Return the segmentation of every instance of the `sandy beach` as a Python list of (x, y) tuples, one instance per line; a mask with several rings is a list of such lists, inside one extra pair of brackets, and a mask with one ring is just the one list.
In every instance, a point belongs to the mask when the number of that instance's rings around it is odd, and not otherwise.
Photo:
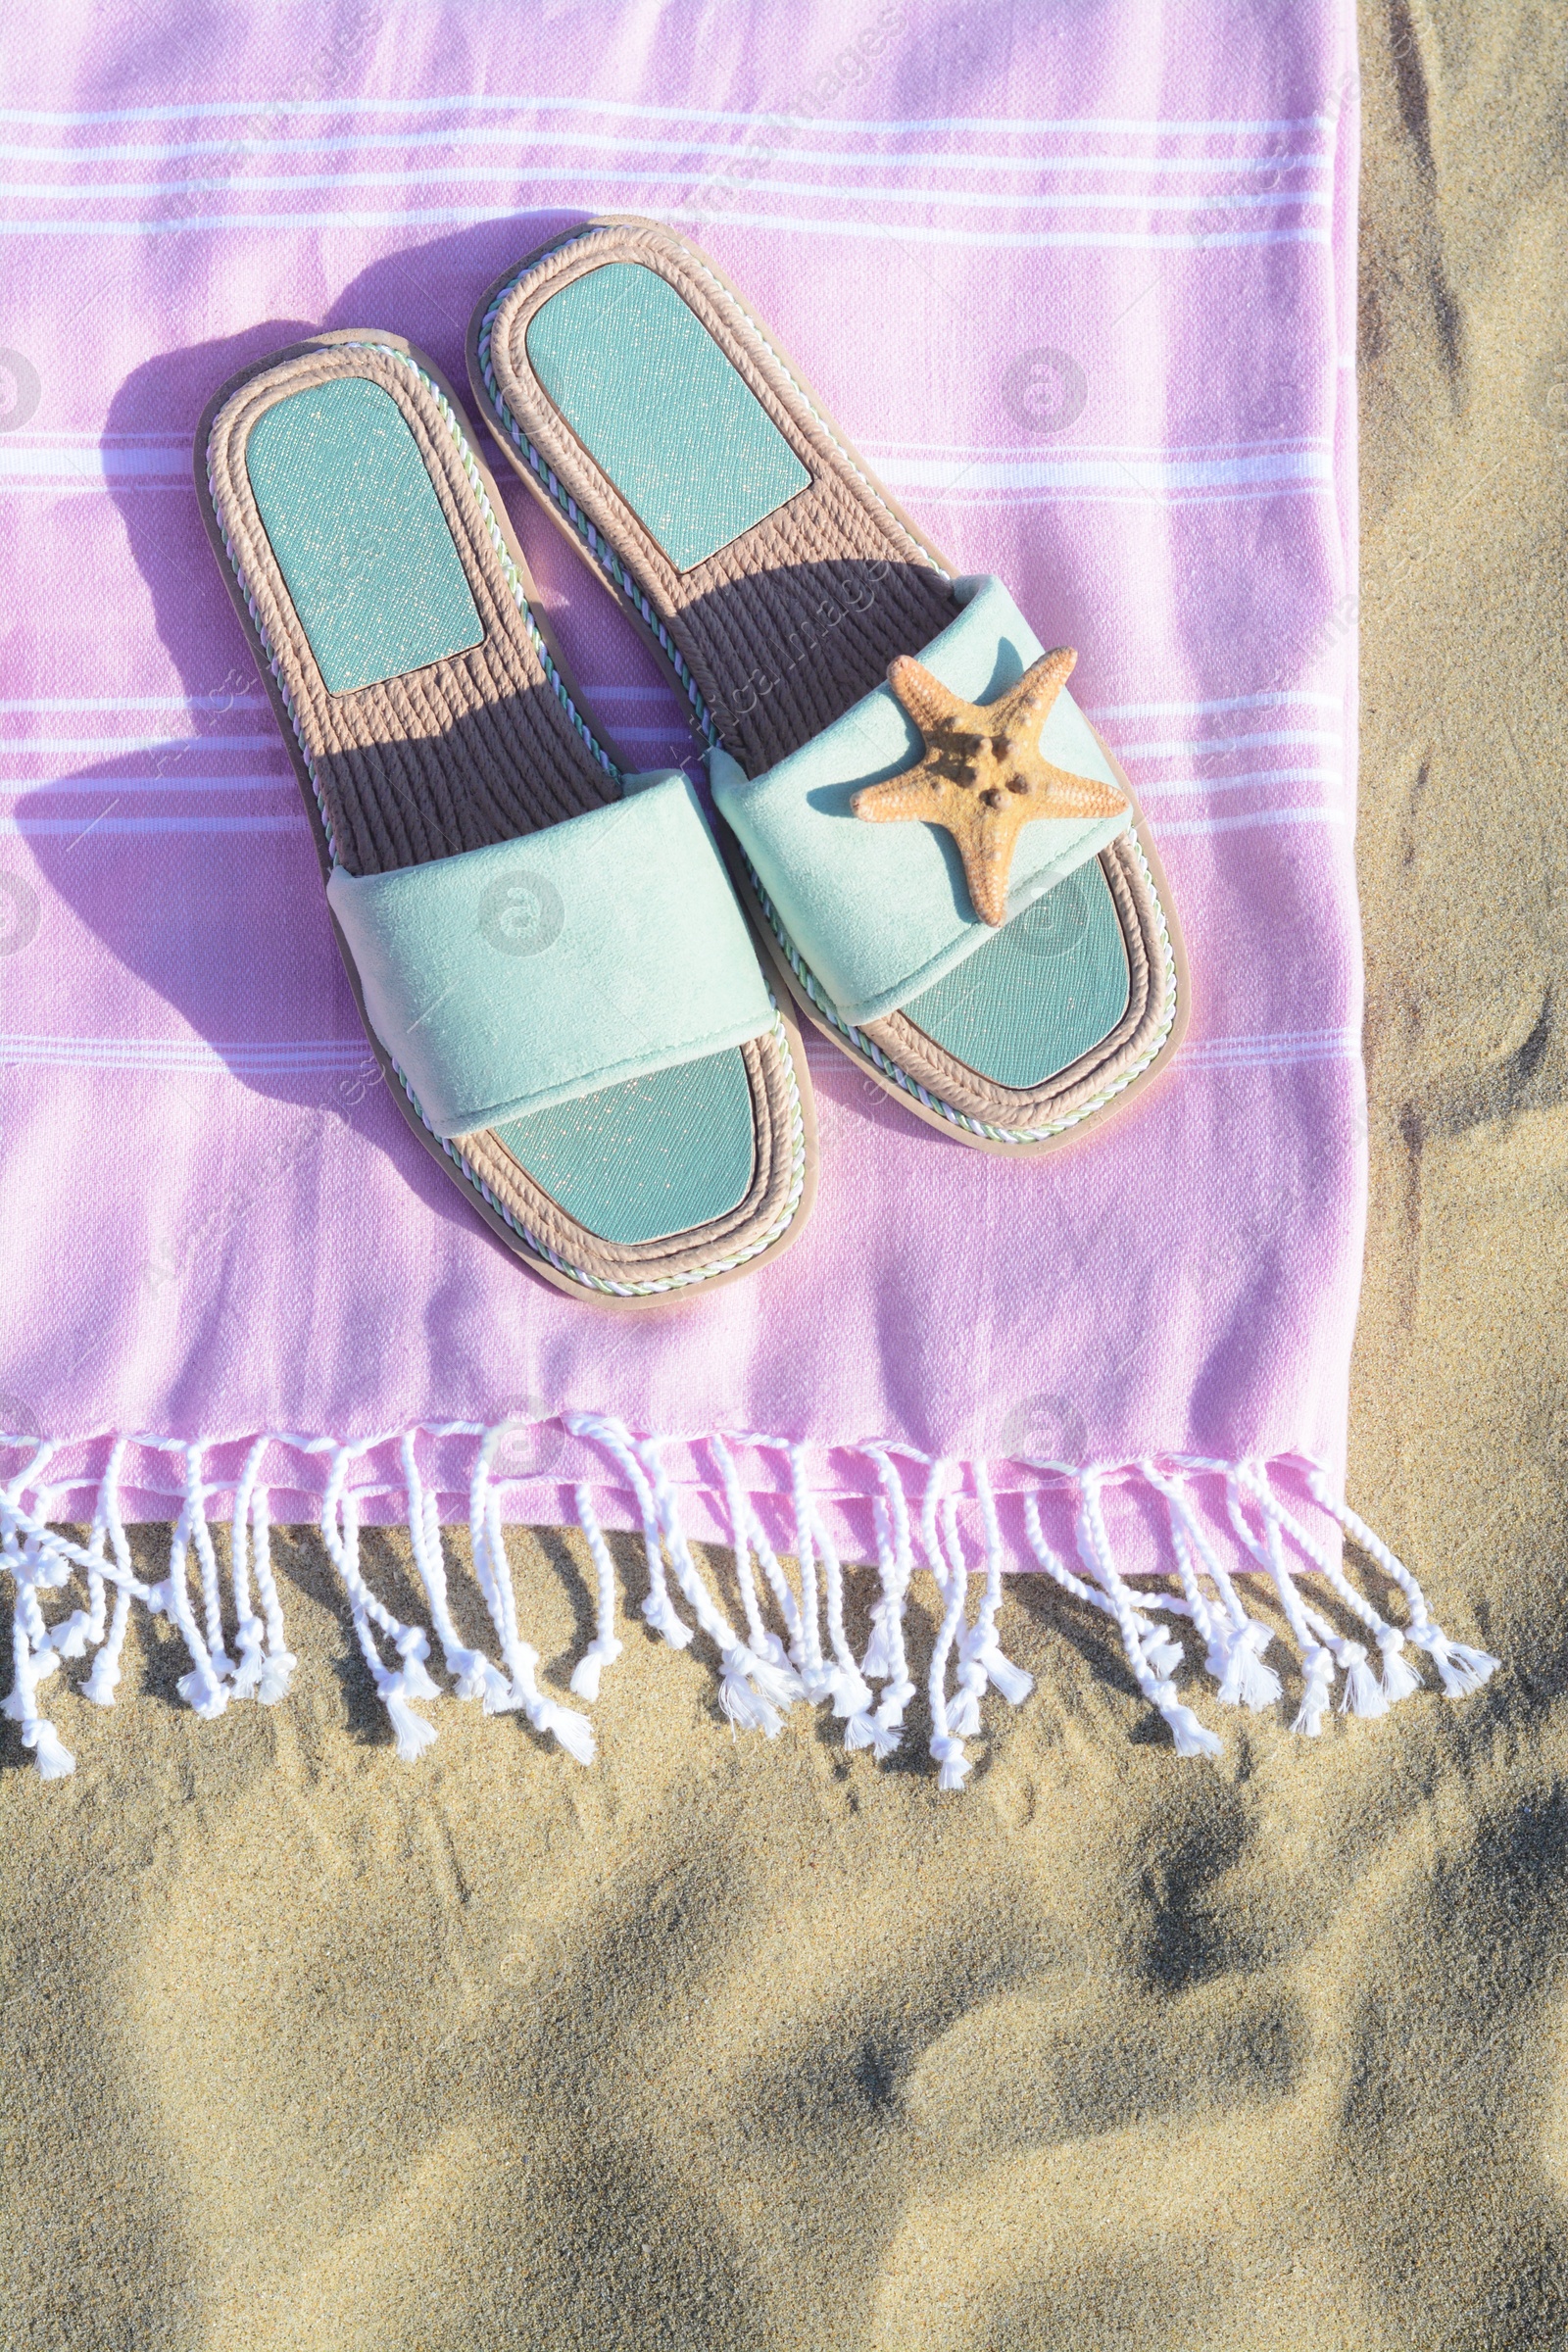
[[(1367, 967), (1372, 1216), (1351, 1409), (1350, 1498), (1418, 1571), (1448, 1629), (1505, 1661), (1483, 1693), (1453, 1705), (1435, 1692), (1304, 1742), (1272, 1717), (1232, 1720), (1217, 1763), (1183, 1763), (1136, 1691), (1110, 1629), (1039, 1578), (1010, 1582), (1003, 1630), (1039, 1688), (1017, 1712), (988, 1700), (986, 1755), (962, 1800), (942, 1797), (921, 1739), (880, 1768), (800, 1708), (775, 1742), (731, 1739), (707, 1656), (667, 1651), (634, 1621), (596, 1712), (600, 1760), (582, 1772), (525, 1727), (452, 1705), (417, 1771), (397, 1764), (318, 1537), (274, 1539), (298, 1668), (289, 1704), (203, 1725), (172, 1694), (185, 1660), (168, 1627), (134, 1617), (121, 1710), (72, 1709), (75, 1778), (45, 1788), (10, 1740), (0, 1751), (4, 2132), (0, 2338), (9, 2352), (556, 2352), (665, 2346), (859, 2352), (1247, 2352), (1568, 2345), (1568, 2107), (1563, 1481), (1568, 1449), (1568, 1064), (1561, 1012), (1568, 914), (1560, 807), (1568, 435), (1568, 245), (1561, 11), (1527, 1), (1395, 0), (1364, 12), (1361, 388), (1363, 722), (1359, 854)], [(518, 1598), (558, 1695), (592, 1624), (592, 1572), (577, 1535), (512, 1531)], [(375, 1583), (399, 1614), (417, 1614), (405, 1544), (368, 1530)], [(934, 1589), (917, 1581), (911, 1617), (916, 1676), (933, 1638)], [(136, 1531), (144, 1574), (164, 1574), (168, 1531)], [(627, 1591), (640, 1592), (641, 1545), (614, 1539)], [(863, 1641), (873, 1580), (855, 1579), (852, 1634)]]

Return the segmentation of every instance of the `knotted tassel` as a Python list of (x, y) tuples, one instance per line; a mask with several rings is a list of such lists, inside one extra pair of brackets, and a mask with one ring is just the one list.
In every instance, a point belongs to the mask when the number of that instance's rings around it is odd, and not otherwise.
[(655, 1441), (645, 1438), (637, 1449), (650, 1477), (655, 1512), (662, 1544), (681, 1590), (698, 1620), (699, 1627), (719, 1652), (721, 1668), (720, 1706), (733, 1728), (760, 1730), (771, 1740), (782, 1727), (782, 1714), (801, 1693), (799, 1681), (789, 1668), (740, 1642), (702, 1575), (681, 1525), (676, 1495)]
[[(1335, 1664), (1334, 1649), (1314, 1637), (1314, 1626), (1323, 1622), (1304, 1608), (1285, 1558), (1278, 1515), (1266, 1497), (1246, 1484), (1243, 1465), (1226, 1469), (1226, 1502), (1231, 1524), (1244, 1546), (1271, 1575), (1292, 1635), (1301, 1657), (1305, 1681), (1301, 1701), (1291, 1728), (1298, 1736), (1318, 1738), (1331, 1701)], [(1248, 1492), (1261, 1512), (1263, 1531), (1261, 1540), (1254, 1534), (1243, 1508), (1243, 1494)]]
[[(253, 1694), (260, 1704), (273, 1705), (286, 1696), (296, 1660), (286, 1646), (282, 1616), (270, 1560), (270, 1528), (268, 1490), (259, 1483), (260, 1465), (270, 1439), (265, 1436), (252, 1446), (236, 1488), (231, 1530), (231, 1573), (241, 1660), (233, 1682), (234, 1696)], [(253, 1564), (261, 1616), (251, 1609), (249, 1578)]]
[(1294, 1735), (1312, 1738), (1319, 1737), (1324, 1717), (1331, 1705), (1334, 1669), (1334, 1660), (1328, 1647), (1307, 1641), (1302, 1650), (1305, 1685), (1298, 1711), (1291, 1726)]
[(734, 1729), (762, 1732), (770, 1740), (783, 1729), (783, 1718), (777, 1707), (747, 1678), (758, 1662), (738, 1643), (724, 1658), (718, 1695), (721, 1710)]
[[(985, 1642), (984, 1604), (975, 1624), (965, 1629), (960, 1608), (955, 1646), (957, 1663), (954, 1697), (950, 1705), (950, 1731), (964, 1740), (978, 1736), (981, 1729), (980, 1698), (987, 1686), (987, 1672), (973, 1645)], [(957, 1494), (950, 1489), (941, 1500), (941, 1527), (949, 1573), (966, 1600), (969, 1586), (968, 1567), (957, 1523)]]
[(870, 1614), (870, 1633), (860, 1664), (861, 1676), (868, 1681), (886, 1680), (891, 1673), (891, 1660), (886, 1631), (889, 1603), (885, 1597), (873, 1604)]
[(225, 1682), (236, 1673), (236, 1662), (229, 1657), (224, 1647), (218, 1564), (206, 1511), (206, 1493), (202, 1473), (203, 1445), (198, 1441), (185, 1446), (188, 1538), (197, 1554), (206, 1630), (206, 1645), (213, 1672)]
[(1144, 1657), (1151, 1671), (1158, 1678), (1168, 1678), (1184, 1661), (1184, 1654), (1180, 1646), (1162, 1626), (1155, 1624), (1149, 1627), (1141, 1642)]
[[(1490, 1652), (1462, 1643), (1452, 1642), (1431, 1617), (1421, 1588), (1414, 1575), (1331, 1486), (1326, 1472), (1315, 1463), (1308, 1471), (1308, 1484), (1318, 1505), (1372, 1556), (1403, 1592), (1412, 1620), (1401, 1637), (1431, 1656), (1449, 1698), (1465, 1697), (1481, 1688), (1497, 1669), (1500, 1661)], [(1399, 1680), (1410, 1676), (1409, 1687), (1420, 1687), (1403, 1661), (1396, 1659)], [(1392, 1699), (1397, 1693), (1390, 1687), (1387, 1670), (1391, 1653), (1385, 1649), (1385, 1693)], [(1313, 1548), (1292, 1522), (1292, 1532), (1309, 1550)], [(1382, 1632), (1374, 1637), (1382, 1643)]]
[(807, 1476), (804, 1446), (797, 1443), (788, 1446), (797, 1540), (797, 1556), (801, 1587), (798, 1641), (791, 1658), (811, 1705), (833, 1697), (837, 1687), (834, 1671), (827, 1666), (821, 1646), (812, 1511)]
[(1388, 1625), (1376, 1639), (1382, 1657), (1383, 1689), (1391, 1704), (1423, 1689), (1420, 1678), (1401, 1654), (1406, 1635), (1394, 1625)]
[(270, 1502), (267, 1489), (259, 1485), (253, 1494), (250, 1516), (253, 1544), (253, 1561), (258, 1593), (267, 1630), (267, 1651), (262, 1677), (256, 1691), (257, 1702), (270, 1707), (287, 1695), (297, 1659), (287, 1646), (282, 1613), (271, 1563)]
[(1169, 1727), (1178, 1756), (1218, 1755), (1223, 1744), (1180, 1698), (1172, 1681), (1157, 1678), (1147, 1657), (1144, 1637), (1148, 1633), (1135, 1612), (1128, 1587), (1117, 1569), (1104, 1524), (1102, 1502), (1102, 1472), (1091, 1466), (1078, 1474), (1080, 1504), (1076, 1530), (1077, 1548), (1085, 1568), (1097, 1579), (1108, 1601), (1121, 1633), (1125, 1653), (1140, 1690)]
[[(901, 1743), (900, 1730), (884, 1720), (882, 1706), (880, 1702), (874, 1713), (858, 1712), (851, 1716), (846, 1726), (845, 1744), (848, 1749), (858, 1750), (869, 1747), (878, 1760), (883, 1760), (895, 1752)], [(901, 1688), (906, 1694), (904, 1704), (914, 1695), (914, 1687), (911, 1683), (893, 1688)]]
[(932, 1727), (930, 1753), (939, 1766), (938, 1787), (943, 1791), (961, 1790), (970, 1768), (961, 1736), (954, 1729), (946, 1692), (947, 1666), (961, 1625), (965, 1596), (965, 1577), (946, 1558), (937, 1526), (937, 1506), (953, 1465), (943, 1458), (931, 1463), (922, 1512), (922, 1532), (928, 1557), (946, 1603), (928, 1673), (928, 1690)]
[(753, 1565), (754, 1551), (779, 1602), (787, 1625), (798, 1631), (799, 1613), (781, 1569), (742, 1488), (734, 1462), (723, 1437), (715, 1434), (707, 1442), (720, 1472), (730, 1523), (735, 1568), (748, 1627), (747, 1642), (753, 1656), (776, 1670), (779, 1692), (788, 1694), (777, 1703), (790, 1705), (806, 1699), (806, 1689), (792, 1666), (786, 1644), (763, 1621)]
[(75, 1759), (60, 1739), (52, 1722), (46, 1718), (35, 1717), (23, 1725), (20, 1736), (24, 1746), (32, 1752), (40, 1778), (47, 1782), (69, 1777), (75, 1771)]
[(476, 1532), (475, 1568), (499, 1638), (512, 1688), (512, 1699), (536, 1731), (551, 1737), (584, 1767), (592, 1761), (597, 1748), (589, 1719), (543, 1693), (537, 1683), (538, 1650), (520, 1639), (499, 1497), (489, 1476), (495, 1452), (511, 1423), (501, 1423), (483, 1432), (470, 1490), (470, 1533)]
[(652, 1489), (625, 1424), (610, 1417), (590, 1414), (566, 1414), (564, 1424), (570, 1434), (590, 1440), (604, 1447), (623, 1471), (636, 1498), (641, 1517), (650, 1588), (640, 1607), (644, 1621), (673, 1648), (685, 1648), (693, 1639), (693, 1631), (678, 1615), (669, 1596), (665, 1581), (664, 1560)]
[(188, 1491), (178, 1519), (172, 1530), (169, 1574), (163, 1586), (151, 1589), (148, 1605), (155, 1614), (164, 1609), (174, 1619), (192, 1660), (191, 1670), (177, 1680), (176, 1690), (201, 1720), (214, 1720), (224, 1712), (229, 1694), (198, 1628), (190, 1604), (186, 1574), (193, 1498)]
[[(1248, 1615), (1230, 1576), (1210, 1544), (1180, 1477), (1163, 1475), (1148, 1456), (1140, 1465), (1146, 1478), (1165, 1498), (1177, 1574), (1196, 1626), (1206, 1645), (1205, 1670), (1216, 1680), (1219, 1702), (1261, 1711), (1277, 1703), (1283, 1693), (1279, 1677), (1262, 1659), (1273, 1639), (1271, 1628)], [(1209, 1609), (1198, 1578), (1195, 1552), (1219, 1596), (1225, 1614), (1216, 1617)]]
[(1430, 1620), (1421, 1624), (1412, 1624), (1404, 1630), (1404, 1639), (1431, 1656), (1442, 1680), (1446, 1694), (1451, 1698), (1466, 1696), (1481, 1689), (1497, 1669), (1500, 1661), (1492, 1654), (1464, 1643), (1450, 1641), (1440, 1626)]
[(962, 1740), (948, 1733), (933, 1734), (929, 1751), (939, 1764), (938, 1787), (941, 1791), (952, 1792), (962, 1790), (970, 1768)]
[(623, 1645), (615, 1634), (615, 1584), (613, 1562), (594, 1508), (590, 1490), (585, 1483), (577, 1483), (574, 1493), (575, 1506), (596, 1573), (596, 1635), (571, 1674), (570, 1689), (591, 1704), (599, 1698), (602, 1670), (620, 1656)]
[[(514, 1710), (519, 1704), (504, 1672), (482, 1650), (464, 1644), (452, 1620), (437, 1494), (425, 1488), (416, 1462), (416, 1428), (405, 1431), (400, 1447), (408, 1499), (408, 1525), (413, 1557), (423, 1588), (448, 1673), (454, 1678), (456, 1695), (465, 1702), (479, 1698), (484, 1713), (491, 1716)], [(476, 1521), (483, 1528), (483, 1499), (481, 1495)], [(478, 1581), (481, 1567), (476, 1557), (475, 1572)]]
[(1273, 1640), (1272, 1630), (1260, 1620), (1250, 1619), (1239, 1630), (1232, 1630), (1226, 1650), (1218, 1692), (1221, 1702), (1262, 1712), (1280, 1699), (1283, 1688), (1277, 1673), (1263, 1662), (1263, 1655)]
[[(914, 1566), (907, 1504), (902, 1483), (885, 1451), (869, 1448), (883, 1492), (873, 1499), (872, 1516), (883, 1595), (875, 1627), (882, 1645), (886, 1683), (872, 1719), (876, 1736), (869, 1741), (879, 1758), (894, 1752), (900, 1743), (905, 1711), (917, 1692), (908, 1671), (904, 1636), (904, 1614)], [(861, 1671), (869, 1674), (868, 1662)]]
[(37, 1713), (36, 1685), (58, 1667), (58, 1660), (48, 1652), (38, 1661), (25, 1626), (23, 1602), (22, 1565), (12, 1539), (8, 1538), (7, 1548), (19, 1583), (13, 1620), (14, 1681), (2, 1708), (7, 1718), (19, 1724), (22, 1744), (32, 1753), (40, 1778), (49, 1781), (67, 1777), (74, 1771), (74, 1758), (59, 1739), (52, 1722)]
[(1341, 1640), (1331, 1644), (1336, 1660), (1346, 1678), (1339, 1712), (1374, 1719), (1387, 1715), (1390, 1702), (1386, 1690), (1370, 1664), (1364, 1644), (1350, 1640)]
[[(414, 1763), (436, 1739), (435, 1728), (410, 1706), (410, 1672), (414, 1673), (420, 1696), (434, 1694), (435, 1686), (424, 1672), (414, 1642), (404, 1642), (415, 1631), (399, 1622), (371, 1592), (361, 1571), (358, 1503), (346, 1481), (351, 1463), (366, 1451), (373, 1441), (364, 1440), (335, 1447), (322, 1501), (320, 1525), (323, 1543), (350, 1598), (352, 1624), (366, 1664), (390, 1722), (401, 1761)], [(374, 1636), (377, 1625), (393, 1642), (402, 1663), (395, 1670), (384, 1663)]]
[(425, 1662), (430, 1654), (427, 1637), (417, 1628), (405, 1628), (397, 1638), (395, 1645), (401, 1660), (403, 1688), (409, 1698), (418, 1700), (433, 1699), (441, 1695), (439, 1687), (428, 1673)]
[(826, 1617), (835, 1661), (828, 1670), (828, 1682), (835, 1715), (846, 1722), (846, 1745), (853, 1748), (877, 1747), (881, 1735), (872, 1718), (873, 1694), (856, 1662), (848, 1642), (843, 1613), (843, 1569), (823, 1520), (813, 1501), (808, 1503), (811, 1536), (822, 1562)]
[(403, 1672), (390, 1670), (378, 1660), (370, 1669), (377, 1692), (387, 1713), (394, 1734), (397, 1756), (405, 1763), (415, 1763), (437, 1738), (435, 1728), (410, 1705), (408, 1689)]
[(111, 1707), (115, 1704), (114, 1693), (122, 1676), (121, 1658), (128, 1625), (131, 1593), (122, 1587), (118, 1590), (107, 1636), (96, 1655), (90, 1673), (81, 1687), (81, 1695), (100, 1707)]
[(539, 1690), (535, 1676), (540, 1654), (527, 1642), (516, 1642), (509, 1648), (509, 1660), (525, 1717), (536, 1731), (552, 1738), (584, 1768), (594, 1762), (597, 1741), (587, 1717), (557, 1702)]
[(977, 1459), (971, 1468), (982, 1518), (986, 1563), (986, 1579), (981, 1605), (974, 1624), (960, 1639), (960, 1659), (965, 1666), (978, 1665), (990, 1683), (1010, 1705), (1020, 1705), (1034, 1688), (1034, 1676), (1004, 1655), (996, 1634), (996, 1619), (1003, 1600), (1003, 1541), (988, 1463)]

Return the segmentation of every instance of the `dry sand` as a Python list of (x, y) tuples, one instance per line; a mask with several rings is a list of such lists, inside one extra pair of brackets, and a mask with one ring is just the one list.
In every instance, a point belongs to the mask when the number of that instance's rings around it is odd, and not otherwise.
[[(168, 1700), (178, 1665), (165, 1637), (126, 1653), (136, 1720), (71, 1710), (77, 1778), (45, 1790), (26, 1770), (0, 1771), (4, 1881), (3, 2346), (340, 2352), (682, 2345), (979, 2352), (981, 2347), (1537, 2347), (1568, 2344), (1568, 1813), (1562, 1640), (1568, 1150), (1561, 726), (1568, 382), (1562, 9), (1510, 0), (1397, 1), (1365, 19), (1363, 884), (1370, 990), (1373, 1223), (1354, 1396), (1351, 1494), (1423, 1571), (1441, 1615), (1510, 1661), (1484, 1695), (1453, 1707), (1434, 1695), (1305, 1745), (1271, 1725), (1233, 1727), (1219, 1767), (1184, 1767), (1157, 1739), (1102, 1632), (1039, 1581), (1010, 1589), (1005, 1636), (1042, 1687), (994, 1736), (965, 1800), (940, 1800), (923, 1756), (878, 1772), (798, 1714), (774, 1747), (725, 1737), (708, 1666), (635, 1636), (605, 1689), (600, 1765), (580, 1774), (524, 1730), (452, 1707), (418, 1771), (395, 1764), (318, 1544), (278, 1544), (301, 1671), (287, 1707), (236, 1710), (216, 1733)], [(557, 1678), (587, 1618), (582, 1557), (562, 1537), (516, 1535), (520, 1596)]]

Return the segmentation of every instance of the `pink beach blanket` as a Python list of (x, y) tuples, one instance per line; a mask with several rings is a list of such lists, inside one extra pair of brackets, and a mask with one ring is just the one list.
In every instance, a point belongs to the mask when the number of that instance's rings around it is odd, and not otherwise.
[[(1046, 1566), (1115, 1617), (1142, 1687), (1185, 1746), (1214, 1744), (1173, 1684), (1180, 1648), (1143, 1577), (1165, 1571), (1224, 1699), (1278, 1693), (1235, 1573), (1270, 1572), (1302, 1661), (1304, 1730), (1340, 1695), (1366, 1712), (1415, 1685), (1396, 1632), (1342, 1575), (1338, 1519), (1366, 1188), (1354, 824), (1354, 33), (1350, 0), (1244, 1), (1152, 16), (1134, 0), (1008, 11), (867, 1), (814, 11), (592, 0), (548, 11), (288, 7), (202, 15), (157, 0), (128, 20), (71, 1), (8, 16), (0, 465), (8, 585), (0, 692), (0, 1200), (4, 1554), (17, 1582), (15, 1722), (46, 1772), (68, 1768), (38, 1692), (59, 1659), (96, 1651), (86, 1695), (112, 1698), (125, 1604), (148, 1601), (178, 1623), (200, 1710), (287, 1688), (286, 1625), (267, 1558), (268, 1520), (322, 1518), (368, 1663), (406, 1752), (423, 1743), (440, 1642), (392, 1618), (359, 1572), (359, 1520), (408, 1519), (442, 1637), (441, 1523), (466, 1522), (498, 1633), (495, 1658), (444, 1644), (460, 1691), (551, 1718), (509, 1596), (505, 1521), (644, 1529), (653, 1624), (718, 1646), (730, 1711), (759, 1721), (802, 1685), (846, 1715), (853, 1743), (889, 1744), (910, 1694), (898, 1625), (909, 1573), (929, 1565), (949, 1599), (930, 1698), (943, 1778), (960, 1783), (984, 1684), (1022, 1695), (993, 1625), (1004, 1568)], [(1167, 869), (1193, 965), (1193, 1023), (1169, 1075), (1083, 1147), (1018, 1165), (935, 1140), (812, 1038), (824, 1161), (819, 1207), (798, 1248), (756, 1279), (630, 1320), (563, 1298), (517, 1270), (413, 1139), (378, 1080), (333, 945), (299, 792), (206, 542), (190, 478), (192, 430), (206, 398), (236, 368), (318, 325), (395, 329), (461, 380), (464, 326), (482, 289), (550, 234), (602, 210), (657, 215), (711, 251), (957, 571), (1002, 574), (1045, 642), (1081, 649), (1074, 690), (1132, 773)], [(680, 707), (612, 601), (498, 467), (509, 506), (591, 707), (630, 767), (699, 763)], [(885, 1593), (869, 1657), (844, 1649), (838, 1560), (881, 1560)], [(687, 1541), (740, 1542), (749, 1627), (730, 1626)], [(1411, 1579), (1400, 1621), (1455, 1688), (1486, 1670), (1434, 1628)], [(138, 1584), (121, 1531), (133, 1517), (176, 1522), (169, 1580)], [(208, 1522), (233, 1517), (238, 1539), (224, 1592)], [(602, 1592), (601, 1637), (581, 1690), (613, 1653), (612, 1593)]]

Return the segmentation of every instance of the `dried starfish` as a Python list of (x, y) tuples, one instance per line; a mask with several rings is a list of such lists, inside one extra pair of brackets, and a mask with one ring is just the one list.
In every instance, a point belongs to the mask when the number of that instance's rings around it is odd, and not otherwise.
[(850, 805), (857, 816), (876, 823), (915, 818), (944, 827), (957, 843), (974, 910), (988, 924), (999, 927), (1005, 919), (1006, 890), (1017, 835), (1033, 818), (1095, 817), (1113, 814), (1129, 806), (1122, 794), (1099, 781), (1061, 769), (1043, 758), (1038, 747), (1044, 723), (1077, 658), (1073, 648), (1044, 654), (1013, 688), (984, 707), (958, 699), (914, 658), (900, 656), (890, 663), (887, 682), (923, 736), (921, 760), (898, 776), (856, 792)]

